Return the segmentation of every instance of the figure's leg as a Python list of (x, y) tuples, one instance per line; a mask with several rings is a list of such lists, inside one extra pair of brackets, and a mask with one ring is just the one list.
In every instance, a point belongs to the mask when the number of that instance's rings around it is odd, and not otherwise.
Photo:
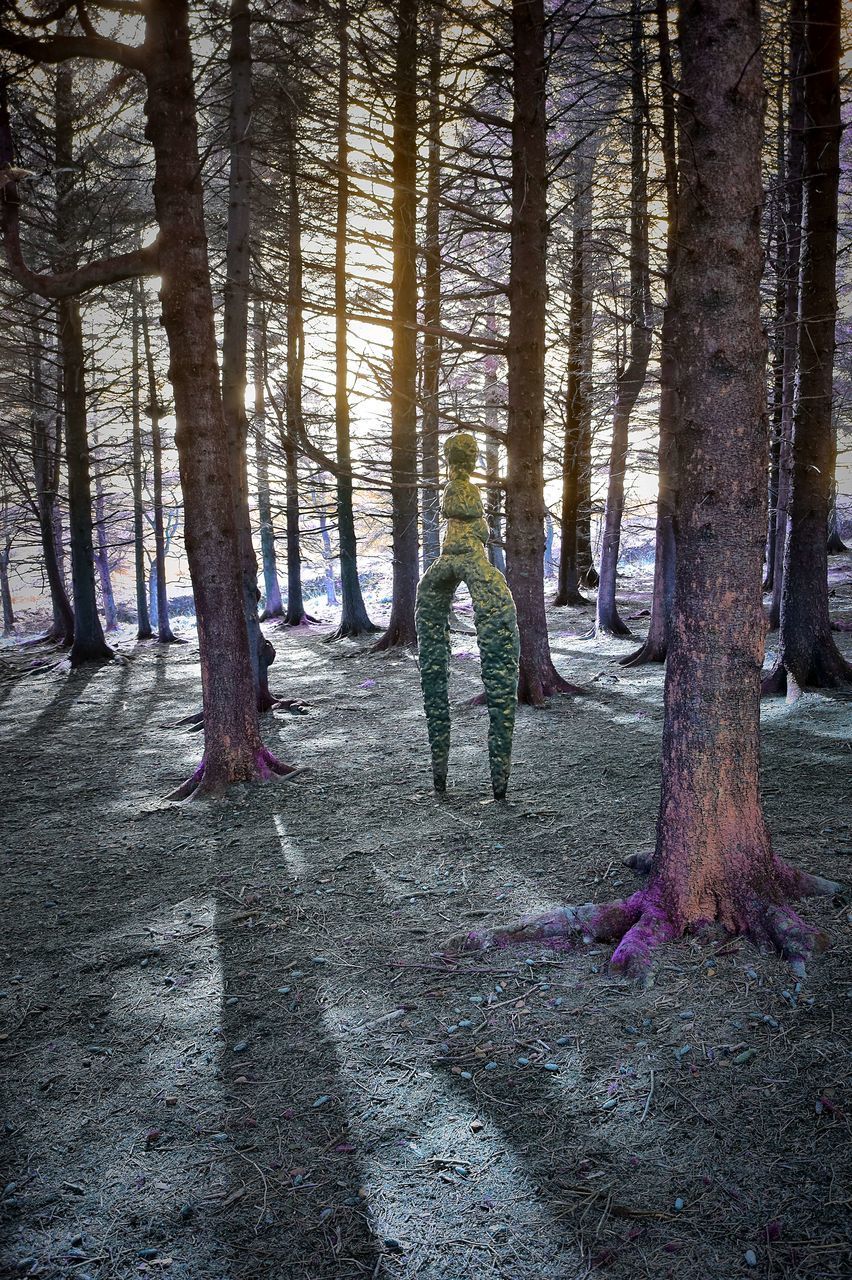
[(519, 639), (514, 602), (504, 576), (489, 563), (484, 552), (470, 566), (465, 578), (471, 593), (480, 653), (482, 674), (490, 722), (488, 740), (491, 777), (495, 799), (505, 799), (510, 770), (512, 741), (517, 701)]
[(452, 599), (460, 577), (443, 555), (427, 569), (418, 587), (415, 614), (418, 641), (420, 674), (432, 761), (433, 781), (436, 792), (442, 793), (446, 790), (450, 737), (448, 682), (450, 642), (449, 615)]

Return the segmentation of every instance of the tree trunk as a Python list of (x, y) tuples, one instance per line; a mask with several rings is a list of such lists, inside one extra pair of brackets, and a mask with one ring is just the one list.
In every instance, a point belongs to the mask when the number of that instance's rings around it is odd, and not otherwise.
[(435, 330), (441, 325), (441, 262), (440, 249), (441, 113), (440, 100), (442, 0), (437, 0), (432, 7), (429, 50), (428, 109), (428, 147), (424, 255), (423, 316), (426, 329), (423, 339), (422, 366), (422, 522), (423, 532), (422, 563), (424, 572), (440, 555), (439, 393), (441, 358), (441, 338)]
[[(490, 535), (487, 551), (490, 562), (505, 575), (505, 559), (503, 541), (502, 498), (502, 486), (500, 474), (500, 445), (499, 440), (501, 397), (498, 379), (498, 356), (489, 353), (483, 359), (483, 399), (486, 431), (485, 446), (486, 487), (485, 494), (485, 517), (490, 531)], [(497, 325), (493, 301), (488, 307), (487, 324), (490, 336), (496, 337)]]
[[(594, 296), (590, 285), (586, 290), (583, 312), (583, 331), (584, 335), (579, 455), (580, 459), (578, 480), (579, 486), (577, 539), (578, 545), (577, 554), (581, 585), (593, 589), (598, 585), (599, 577), (593, 561), (591, 532), (592, 502), (591, 484), (592, 478), (592, 387)], [(590, 246), (584, 237), (584, 252), (586, 259), (584, 279), (590, 276), (589, 266)]]
[(774, 324), (772, 368), (772, 405), (770, 425), (770, 460), (768, 494), (768, 525), (765, 563), (764, 592), (771, 592), (774, 584), (779, 478), (783, 412), (785, 331), (784, 314), (787, 274), (787, 241), (784, 206), (786, 161), (785, 148), (785, 109), (784, 78), (779, 76), (776, 91), (776, 194), (774, 216), (775, 260), (774, 264), (775, 280)]
[(798, 340), (804, 168), (805, 105), (805, 0), (790, 0), (789, 20), (789, 91), (784, 203), (784, 264), (785, 268), (783, 314), (780, 319), (783, 336), (783, 359), (781, 375), (781, 411), (778, 445), (778, 483), (776, 499), (776, 526), (772, 575), (772, 593), (769, 610), (769, 627), (775, 630), (780, 624), (785, 550), (789, 517), (793, 425), (797, 398)]
[(147, 409), (151, 425), (153, 483), (153, 511), (155, 543), (156, 624), (159, 643), (176, 643), (177, 639), (170, 628), (167, 583), (163, 496), (161, 411), (149, 325), (145, 285), (140, 283), (140, 301), (141, 323), (148, 382), (148, 402)]
[(195, 596), (202, 684), (205, 743), (204, 759), (190, 779), (174, 793), (176, 798), (238, 782), (267, 778), (286, 769), (262, 746), (242, 594), (242, 575), (231, 479), (230, 457), (218, 376), (212, 293), (208, 265), (187, 0), (147, 0), (146, 20), (147, 135), (155, 151), (154, 201), (161, 234), (162, 311), (170, 348), (170, 367), (177, 423), (176, 437), (184, 499), (184, 537)]
[(543, 471), (547, 208), (547, 173), (544, 23), (543, 0), (513, 0), (512, 18), (513, 36), (512, 208), (509, 297), (507, 474), (506, 497), (506, 546), (507, 580), (515, 601), (521, 642), (518, 700), (540, 706), (553, 694), (577, 691), (556, 672), (551, 659), (545, 609), (543, 570), (544, 528)]
[(139, 345), (140, 331), (139, 285), (134, 281), (132, 288), (132, 311), (131, 326), (132, 360), (131, 410), (132, 418), (132, 473), (134, 528), (134, 560), (137, 615), (137, 640), (151, 639), (153, 634), (147, 602), (144, 536), (145, 518), (143, 494), (143, 455), (141, 421), (141, 369)]
[(416, 647), (414, 612), (419, 563), (418, 549), (417, 426), (416, 398), (417, 364), (416, 191), (417, 137), (417, 22), (418, 0), (400, 0), (398, 7), (398, 35), (396, 55), (394, 124), (393, 131), (393, 267), (391, 408), (391, 480), (393, 568), (392, 610), (387, 629), (372, 648), (374, 652), (398, 646)]
[(580, 568), (578, 558), (578, 524), (581, 466), (580, 445), (582, 432), (584, 327), (583, 323), (585, 298), (584, 249), (585, 230), (582, 215), (589, 175), (580, 166), (574, 198), (574, 219), (569, 300), (568, 360), (563, 451), (561, 521), (562, 535), (557, 590), (553, 603), (557, 606), (579, 606), (589, 603), (580, 591)]
[(15, 632), (16, 622), (9, 580), (9, 566), (12, 541), (11, 536), (7, 536), (0, 551), (0, 596), (2, 603), (3, 635), (8, 636)]
[(839, 79), (841, 0), (806, 0), (804, 177), (800, 297), (798, 336), (798, 396), (793, 427), (790, 510), (785, 550), (778, 663), (764, 685), (768, 693), (786, 691), (793, 699), (806, 687), (839, 687), (852, 680), (852, 668), (837, 650), (830, 627), (827, 570), (827, 533), (833, 462), (832, 382), (835, 342), (839, 159), (841, 127)]
[(647, 177), (644, 138), (644, 54), (641, 4), (633, 0), (631, 46), (631, 97), (632, 115), (631, 140), (629, 353), (627, 366), (619, 372), (617, 383), (596, 611), (596, 634), (630, 636), (629, 629), (619, 616), (616, 604), (616, 579), (624, 504), (624, 496), (630, 417), (645, 381), (651, 343), (651, 333), (647, 190)]
[(318, 513), (318, 519), (323, 550), (323, 555), (325, 570), (325, 582), (327, 603), (331, 606), (336, 606), (338, 602), (335, 585), (334, 562), (331, 540), (328, 528), (328, 522), (325, 510), (321, 504), (319, 495), (315, 486), (312, 491), (313, 501)]
[[(57, 310), (62, 376), (65, 450), (68, 479), (69, 531), (71, 555), (74, 620), (74, 637), (70, 652), (71, 667), (75, 668), (85, 663), (105, 663), (113, 657), (113, 651), (106, 643), (97, 609), (94, 571), (95, 567), (92, 528), (92, 508), (85, 377), (85, 357), (79, 302), (75, 297), (58, 301)], [(73, 71), (70, 63), (57, 67), (55, 96), (56, 110), (55, 154), (56, 158), (56, 235), (60, 250), (60, 269), (72, 269), (76, 264), (75, 250), (77, 231), (74, 198)]]
[(269, 463), (266, 433), (265, 406), (266, 352), (266, 317), (261, 303), (255, 300), (253, 312), (253, 337), (254, 419), (259, 524), (265, 596), (261, 620), (283, 617), (284, 611), (278, 576), (274, 526), (271, 505), (269, 478)]
[(252, 533), (247, 462), (248, 421), (245, 407), (249, 318), (251, 195), (252, 173), (252, 66), (249, 0), (232, 0), (230, 15), (229, 209), (227, 230), (222, 359), (222, 400), (229, 443), (236, 524), (242, 575), (242, 596), (258, 711), (267, 712), (275, 701), (268, 688), (268, 668), (275, 651), (261, 633), (258, 609), (258, 569)]
[(673, 75), (668, 24), (668, 6), (666, 0), (657, 0), (656, 11), (663, 124), (662, 139), (666, 187), (666, 298), (661, 329), (658, 467), (658, 484), (652, 600), (648, 634), (638, 650), (621, 660), (621, 665), (632, 667), (654, 662), (663, 663), (666, 657), (675, 583), (675, 557), (674, 508), (676, 493), (676, 439), (677, 417), (676, 362), (674, 319), (671, 294), (677, 252), (678, 200), (678, 172), (676, 146), (676, 118)]
[(349, 205), (349, 133), (349, 45), (347, 0), (339, 0), (338, 25), (339, 50), (338, 83), (337, 159), (338, 175), (335, 246), (335, 421), (337, 464), (336, 486), (342, 608), (340, 624), (330, 639), (353, 637), (377, 631), (367, 613), (358, 576), (357, 547), (354, 519), (348, 380), (348, 337), (346, 273), (347, 265), (347, 229)]
[(684, 0), (680, 14), (683, 109), (681, 128), (679, 241), (673, 291), (678, 336), (679, 446), (676, 587), (666, 675), (661, 794), (656, 843), (647, 886), (623, 901), (560, 908), (485, 935), (476, 930), (456, 941), (465, 949), (571, 935), (618, 942), (611, 966), (646, 976), (656, 948), (683, 933), (717, 930), (775, 944), (801, 976), (807, 959), (825, 940), (785, 904), (789, 896), (838, 891), (840, 886), (794, 870), (773, 855), (763, 813), (760, 790), (760, 674), (765, 628), (761, 593), (767, 498), (768, 437), (765, 402), (765, 346), (760, 317), (763, 86), (759, 0)]
[(835, 428), (832, 433), (832, 458), (831, 469), (830, 502), (827, 537), (827, 554), (841, 554), (849, 550), (840, 534), (837, 505), (838, 487), (836, 478), (837, 456), (837, 433)]
[(79, 304), (75, 298), (59, 301), (58, 316), (62, 365), (66, 461), (68, 478), (69, 526), (72, 572), (72, 590), (74, 605), (74, 638), (70, 653), (71, 666), (75, 668), (85, 663), (105, 663), (113, 657), (113, 651), (106, 643), (97, 608), (94, 573), (95, 565), (92, 529), (92, 507), (85, 379), (85, 356)]
[[(116, 609), (109, 562), (109, 551), (106, 533), (106, 515), (105, 498), (99, 462), (95, 458), (94, 467), (95, 493), (95, 521), (97, 546), (96, 564), (100, 586), (106, 633), (118, 630), (118, 618)], [(94, 449), (98, 448), (97, 430), (93, 430)]]
[(289, 626), (299, 626), (314, 621), (304, 612), (301, 570), (300, 508), (297, 443), (303, 430), (302, 404), (304, 359), (304, 329), (302, 300), (303, 278), (300, 205), (296, 169), (296, 153), (291, 122), (288, 156), (289, 163), (288, 248), (287, 359), (286, 376), (285, 431), (282, 443), (285, 457), (287, 573), (288, 590), (285, 623)]
[[(52, 623), (45, 637), (65, 648), (72, 644), (74, 632), (74, 615), (67, 595), (61, 561), (62, 546), (57, 537), (57, 511), (60, 461), (62, 449), (62, 419), (60, 413), (47, 410), (43, 371), (44, 355), (42, 331), (36, 323), (33, 328), (33, 409), (31, 421), (31, 449), (37, 514), (44, 566), (50, 592), (52, 609)], [(52, 431), (49, 425), (51, 417), (54, 425)]]

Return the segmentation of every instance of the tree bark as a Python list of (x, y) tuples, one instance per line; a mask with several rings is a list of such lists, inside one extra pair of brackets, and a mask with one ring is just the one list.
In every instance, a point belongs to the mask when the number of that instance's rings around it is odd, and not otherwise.
[(176, 438), (184, 500), (184, 537), (196, 604), (203, 699), (205, 747), (203, 760), (189, 780), (173, 794), (178, 798), (288, 771), (262, 745), (243, 600), (242, 569), (231, 478), (230, 455), (218, 375), (212, 296), (208, 265), (187, 0), (147, 0), (146, 19), (147, 135), (153, 146), (155, 158), (154, 202), (161, 232), (162, 312), (169, 343), (177, 425)]
[(780, 624), (785, 550), (789, 517), (792, 457), (792, 437), (797, 396), (798, 342), (804, 177), (805, 99), (805, 0), (790, 0), (789, 19), (789, 93), (785, 172), (784, 211), (784, 295), (782, 316), (783, 348), (781, 379), (781, 408), (778, 445), (778, 481), (775, 516), (776, 526), (773, 552), (772, 593), (769, 609), (769, 627), (775, 630)]
[(278, 576), (274, 526), (272, 513), (269, 478), (269, 462), (266, 433), (265, 383), (266, 379), (266, 319), (261, 302), (255, 300), (253, 312), (253, 343), (254, 415), (258, 508), (262, 563), (265, 595), (261, 620), (283, 617), (284, 611)]
[(648, 634), (638, 650), (621, 660), (621, 665), (632, 667), (654, 662), (665, 662), (675, 584), (675, 555), (674, 510), (676, 486), (676, 441), (677, 405), (674, 312), (671, 296), (677, 249), (678, 207), (678, 177), (674, 83), (668, 25), (668, 6), (665, 0), (657, 0), (656, 7), (663, 126), (662, 139), (666, 188), (666, 296), (661, 330), (657, 513), (656, 518), (654, 571), (651, 611)]
[[(502, 401), (498, 379), (498, 356), (490, 353), (483, 359), (483, 400), (486, 431), (485, 442), (485, 459), (486, 481), (484, 511), (490, 534), (487, 551), (490, 562), (505, 575), (505, 560), (503, 534), (502, 499), (503, 488), (500, 473), (500, 412)], [(496, 338), (497, 322), (493, 301), (488, 305), (487, 324), (490, 335)]]
[(9, 568), (12, 539), (10, 534), (5, 537), (3, 545), (0, 549), (0, 597), (2, 601), (3, 636), (9, 636), (15, 632), (16, 622), (9, 578)]
[(291, 120), (288, 153), (289, 168), (288, 235), (288, 287), (287, 320), (285, 427), (282, 443), (285, 459), (287, 575), (288, 586), (285, 625), (298, 626), (314, 621), (305, 613), (301, 574), (300, 504), (297, 443), (304, 430), (302, 405), (304, 358), (304, 328), (302, 298), (303, 272), (300, 205), (296, 169), (296, 152), (293, 134), (294, 124)]
[(828, 587), (827, 538), (834, 445), (832, 405), (835, 340), (839, 161), (841, 126), (839, 79), (841, 0), (805, 0), (804, 191), (798, 343), (798, 394), (793, 427), (790, 509), (785, 550), (778, 662), (765, 683), (766, 692), (785, 692), (793, 699), (806, 687), (839, 687), (852, 681), (852, 668), (838, 651), (830, 628)]
[(429, 38), (428, 112), (428, 151), (424, 249), (423, 316), (426, 329), (423, 337), (422, 368), (422, 524), (423, 531), (422, 564), (424, 572), (440, 555), (439, 395), (441, 358), (441, 339), (438, 332), (441, 316), (440, 197), (441, 163), (441, 120), (440, 97), (442, 0), (437, 0), (432, 8)]
[(178, 643), (170, 627), (166, 565), (166, 547), (164, 521), (161, 412), (148, 316), (146, 293), (144, 285), (140, 285), (140, 315), (147, 375), (148, 391), (147, 411), (151, 426), (153, 486), (153, 515), (155, 539), (155, 585), (157, 637), (160, 643)]
[(132, 433), (132, 473), (134, 528), (134, 560), (137, 615), (137, 640), (151, 639), (153, 635), (147, 601), (144, 535), (145, 519), (143, 493), (143, 455), (141, 421), (141, 368), (139, 344), (140, 330), (139, 286), (134, 282), (132, 290), (131, 342), (132, 346), (131, 399)]
[[(100, 586), (106, 633), (118, 630), (118, 620), (109, 562), (109, 550), (106, 532), (106, 513), (105, 496), (99, 462), (95, 458), (94, 467), (95, 495), (95, 522), (97, 547), (96, 556), (96, 564)], [(94, 449), (98, 449), (98, 438), (96, 428), (93, 432)]]
[(543, 474), (545, 315), (547, 284), (547, 175), (544, 0), (513, 0), (512, 15), (513, 45), (512, 193), (511, 251), (509, 291), (507, 476), (506, 495), (506, 576), (516, 605), (521, 648), (518, 699), (539, 707), (553, 694), (577, 691), (556, 672), (551, 659), (545, 608), (543, 568), (544, 532)]
[(252, 157), (252, 60), (249, 0), (232, 0), (230, 14), (229, 202), (226, 247), (222, 360), (222, 400), (229, 443), (235, 514), (242, 575), (242, 596), (258, 710), (265, 712), (275, 701), (268, 689), (268, 669), (273, 651), (261, 632), (258, 611), (258, 569), (252, 534), (247, 463), (248, 420), (245, 408), (249, 312)]
[(349, 141), (349, 45), (347, 0), (339, 0), (338, 23), (339, 51), (338, 82), (337, 158), (338, 174), (335, 251), (335, 422), (337, 463), (336, 488), (342, 607), (340, 623), (331, 639), (355, 637), (379, 630), (369, 618), (359, 581), (354, 516), (348, 375), (347, 267), (347, 229), (349, 205)]
[[(87, 431), (87, 401), (85, 379), (85, 356), (79, 303), (75, 297), (59, 299), (57, 310), (62, 373), (64, 433), (68, 482), (69, 530), (71, 556), (74, 635), (70, 655), (72, 669), (86, 663), (105, 663), (113, 657), (113, 652), (105, 640), (96, 602), (89, 445)], [(60, 250), (59, 270), (73, 270), (76, 266), (77, 223), (74, 210), (73, 75), (71, 65), (66, 63), (57, 68), (55, 96), (56, 235)]]
[(597, 634), (629, 636), (631, 632), (619, 615), (616, 603), (616, 579), (622, 525), (630, 417), (646, 378), (652, 335), (650, 308), (647, 183), (644, 137), (645, 128), (644, 51), (641, 3), (633, 1), (631, 39), (631, 111), (631, 171), (629, 251), (630, 255), (629, 348), (628, 364), (618, 373), (615, 403), (596, 612), (595, 630)]
[(391, 419), (391, 476), (393, 575), (391, 615), (386, 630), (373, 647), (374, 653), (398, 646), (417, 647), (414, 611), (419, 566), (418, 543), (417, 409), (416, 400), (417, 347), (416, 212), (417, 116), (417, 32), (418, 0), (399, 0), (393, 136), (393, 245)]
[[(62, 544), (57, 535), (58, 495), (62, 446), (62, 416), (52, 406), (48, 413), (43, 373), (44, 355), (44, 335), (39, 325), (33, 324), (33, 410), (31, 420), (31, 444), (36, 506), (43, 560), (51, 598), (53, 620), (45, 638), (67, 648), (72, 644), (74, 632), (74, 615), (68, 598), (61, 561)], [(52, 417), (53, 429), (48, 425)]]
[(561, 521), (562, 533), (557, 590), (553, 603), (557, 606), (579, 606), (589, 603), (580, 591), (580, 569), (578, 557), (578, 521), (582, 459), (580, 455), (584, 392), (583, 377), (585, 279), (585, 230), (582, 213), (588, 176), (581, 165), (574, 197), (574, 219), (569, 299), (568, 363), (563, 451)]

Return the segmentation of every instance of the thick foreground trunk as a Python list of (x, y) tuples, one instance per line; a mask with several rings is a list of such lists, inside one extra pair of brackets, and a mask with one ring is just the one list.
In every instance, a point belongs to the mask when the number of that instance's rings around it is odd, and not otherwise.
[(623, 901), (563, 908), (497, 932), (467, 934), (455, 943), (468, 948), (573, 935), (618, 942), (611, 965), (637, 976), (647, 975), (656, 948), (686, 932), (738, 934), (776, 945), (798, 974), (825, 940), (786, 905), (791, 896), (833, 891), (837, 886), (786, 867), (772, 852), (760, 798), (759, 682), (765, 629), (761, 590), (765, 535), (767, 450), (764, 373), (765, 352), (759, 310), (762, 107), (763, 88), (758, 0), (693, 0), (682, 7), (680, 20), (684, 94), (690, 110), (683, 120), (680, 235), (673, 300), (678, 320), (678, 385), (681, 409), (680, 476), (677, 510), (677, 582), (666, 677), (661, 796), (656, 845), (647, 886)]
[(230, 458), (219, 384), (212, 298), (208, 265), (186, 0), (151, 0), (147, 7), (147, 134), (155, 153), (154, 199), (161, 232), (162, 303), (163, 320), (169, 342), (177, 426), (176, 437), (184, 499), (184, 535), (195, 598), (203, 696), (205, 749), (199, 768), (175, 794), (175, 798), (293, 771), (273, 758), (261, 741), (242, 595), (242, 576), (231, 480)]

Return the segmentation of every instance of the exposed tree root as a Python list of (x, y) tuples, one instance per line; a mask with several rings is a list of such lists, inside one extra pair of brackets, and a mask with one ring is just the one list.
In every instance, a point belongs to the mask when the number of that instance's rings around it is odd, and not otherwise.
[[(808, 924), (781, 899), (817, 895), (831, 896), (841, 890), (840, 884), (798, 871), (774, 859), (779, 901), (767, 900), (754, 892), (724, 920), (676, 921), (664, 901), (659, 885), (653, 882), (624, 900), (562, 907), (543, 914), (526, 917), (513, 924), (493, 930), (475, 930), (453, 937), (447, 945), (451, 951), (474, 951), (540, 942), (557, 946), (572, 942), (607, 942), (616, 944), (610, 963), (612, 969), (643, 982), (650, 982), (655, 954), (665, 944), (687, 934), (703, 936), (710, 932), (745, 936), (758, 946), (770, 944), (783, 956), (796, 976), (803, 977), (808, 961), (827, 947), (827, 939), (819, 930)], [(639, 854), (630, 863), (645, 866), (645, 854)]]
[(416, 632), (411, 628), (398, 624), (394, 624), (389, 626), (375, 643), (369, 648), (368, 653), (379, 653), (388, 651), (396, 648), (410, 650), (417, 650)]
[(300, 615), (291, 617), (288, 613), (279, 623), (279, 627), (284, 628), (292, 628), (315, 625), (319, 623), (319, 619), (302, 611)]
[(842, 688), (852, 683), (852, 667), (834, 647), (832, 641), (830, 648), (824, 649), (813, 657), (804, 679), (792, 671), (779, 660), (774, 667), (761, 681), (761, 696), (786, 696), (788, 703), (796, 701), (806, 689), (831, 689)]
[(570, 590), (558, 591), (554, 597), (552, 603), (553, 607), (581, 607), (590, 606), (593, 602), (581, 594), (580, 590)]
[(247, 766), (242, 769), (230, 770), (227, 777), (218, 772), (214, 773), (208, 769), (205, 756), (190, 777), (164, 799), (173, 801), (184, 801), (219, 794), (229, 786), (240, 783), (252, 783), (284, 780), (291, 781), (296, 775), (306, 772), (304, 768), (280, 761), (267, 748), (263, 747), (256, 752)]
[(343, 639), (355, 639), (367, 635), (375, 635), (382, 629), (371, 621), (366, 624), (346, 623), (341, 621), (340, 625), (329, 635), (325, 639), (326, 643), (331, 643)]
[[(290, 711), (294, 715), (309, 715), (310, 708), (308, 704), (299, 699), (289, 698), (280, 698), (270, 694), (268, 699), (258, 700), (258, 711), (262, 714), (274, 709)], [(188, 732), (196, 732), (204, 729), (204, 711), (199, 711), (179, 720), (174, 724), (174, 728), (186, 728)]]
[(665, 662), (667, 655), (667, 644), (662, 640), (651, 639), (650, 635), (639, 648), (630, 654), (618, 659), (618, 664), (626, 668), (634, 668), (648, 664), (661, 664)]
[(562, 695), (582, 695), (586, 690), (569, 682), (560, 675), (551, 664), (550, 670), (543, 674), (526, 672), (522, 656), (518, 692), (518, 703), (522, 705), (530, 705), (540, 708), (547, 706), (552, 697)]

